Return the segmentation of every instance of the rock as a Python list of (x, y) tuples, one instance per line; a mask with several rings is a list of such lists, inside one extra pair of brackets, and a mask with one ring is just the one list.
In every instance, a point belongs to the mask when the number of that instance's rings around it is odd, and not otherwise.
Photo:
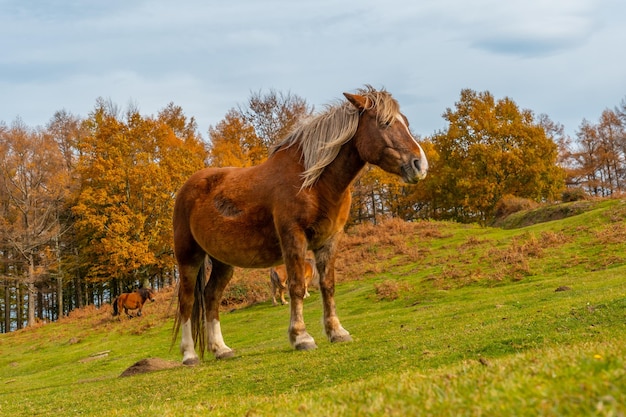
[(172, 361), (168, 361), (158, 358), (146, 358), (148, 359), (143, 359), (137, 362), (125, 370), (120, 376), (121, 377), (133, 376), (134, 375), (152, 372), (161, 370), (174, 368), (182, 365), (180, 363)]

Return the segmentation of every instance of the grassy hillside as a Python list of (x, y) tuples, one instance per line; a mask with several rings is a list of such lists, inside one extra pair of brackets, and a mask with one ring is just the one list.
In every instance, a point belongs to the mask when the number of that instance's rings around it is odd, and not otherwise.
[[(0, 336), (0, 416), (79, 415), (113, 416), (135, 414), (166, 416), (197, 415), (225, 416), (338, 415), (379, 416), (433, 415), (442, 416), (624, 415), (626, 411), (626, 203), (617, 200), (592, 203), (563, 219), (548, 221), (548, 214), (524, 214), (543, 222), (506, 229), (433, 222), (404, 223), (396, 221), (350, 229), (345, 237), (338, 263), (337, 308), (343, 324), (354, 336), (352, 344), (329, 344), (323, 336), (319, 291), (305, 301), (305, 319), (320, 348), (310, 352), (293, 352), (287, 342), (288, 306), (272, 306), (270, 300), (239, 308), (226, 307), (222, 317), (222, 328), (227, 344), (236, 350), (236, 358), (218, 361), (208, 357), (199, 367), (181, 367), (125, 378), (118, 375), (138, 360), (153, 357), (180, 362), (177, 344), (170, 352), (174, 291), (161, 291), (156, 303), (146, 306), (142, 318), (120, 321), (111, 317), (109, 307), (79, 310), (63, 321)], [(239, 271), (228, 296), (233, 300), (246, 301), (244, 280), (252, 281), (253, 299), (266, 297), (267, 276), (264, 271)]]

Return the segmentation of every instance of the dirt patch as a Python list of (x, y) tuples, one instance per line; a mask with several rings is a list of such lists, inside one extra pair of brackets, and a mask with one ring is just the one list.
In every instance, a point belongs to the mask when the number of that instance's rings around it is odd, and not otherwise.
[(110, 352), (110, 349), (106, 351), (98, 352), (93, 354), (88, 357), (79, 360), (79, 363), (85, 363), (100, 359), (107, 357)]
[(157, 371), (161, 370), (174, 368), (182, 365), (181, 363), (172, 361), (168, 361), (158, 358), (146, 358), (148, 359), (143, 359), (137, 362), (123, 372), (119, 377), (125, 377), (130, 376)]

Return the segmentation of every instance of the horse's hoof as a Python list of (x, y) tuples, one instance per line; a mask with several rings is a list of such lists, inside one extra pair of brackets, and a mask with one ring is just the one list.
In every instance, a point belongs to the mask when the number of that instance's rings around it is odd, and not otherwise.
[(296, 350), (300, 351), (304, 351), (313, 350), (317, 348), (317, 346), (315, 342), (302, 342), (304, 343), (297, 344), (294, 346)]
[(352, 338), (349, 332), (340, 325), (333, 330), (327, 330), (328, 339), (331, 343), (340, 342), (351, 342)]
[(350, 334), (342, 334), (340, 335), (335, 335), (330, 337), (330, 341), (331, 343), (340, 342), (352, 342), (353, 340)]
[(289, 337), (292, 347), (297, 350), (312, 350), (318, 348), (313, 337), (305, 331), (297, 335), (289, 334)]
[(231, 358), (235, 356), (234, 350), (230, 349), (229, 350), (225, 350), (221, 352), (215, 352), (215, 356), (218, 360)]
[(199, 364), (200, 363), (199, 358), (195, 357), (194, 357), (184, 360), (183, 361), (183, 365), (188, 366), (195, 366)]

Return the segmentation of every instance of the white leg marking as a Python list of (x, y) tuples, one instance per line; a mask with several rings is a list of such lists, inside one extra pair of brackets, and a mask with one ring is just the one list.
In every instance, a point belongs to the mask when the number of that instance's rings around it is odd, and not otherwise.
[(183, 355), (183, 364), (188, 365), (194, 365), (200, 362), (194, 348), (194, 343), (191, 328), (191, 321), (187, 320), (182, 326), (182, 338), (180, 348), (180, 350)]
[(330, 342), (347, 342), (352, 341), (352, 338), (347, 330), (343, 328), (339, 321), (340, 320), (336, 317), (328, 318), (325, 322), (325, 328), (328, 338)]
[(223, 358), (232, 357), (234, 354), (231, 348), (229, 348), (225, 343), (221, 331), (221, 326), (218, 320), (215, 319), (211, 322), (206, 324), (207, 328), (208, 342), (208, 348), (214, 353), (215, 357), (219, 359)]
[(297, 350), (310, 350), (318, 348), (313, 337), (305, 331), (305, 332), (299, 334), (295, 336), (292, 341), (292, 346)]

